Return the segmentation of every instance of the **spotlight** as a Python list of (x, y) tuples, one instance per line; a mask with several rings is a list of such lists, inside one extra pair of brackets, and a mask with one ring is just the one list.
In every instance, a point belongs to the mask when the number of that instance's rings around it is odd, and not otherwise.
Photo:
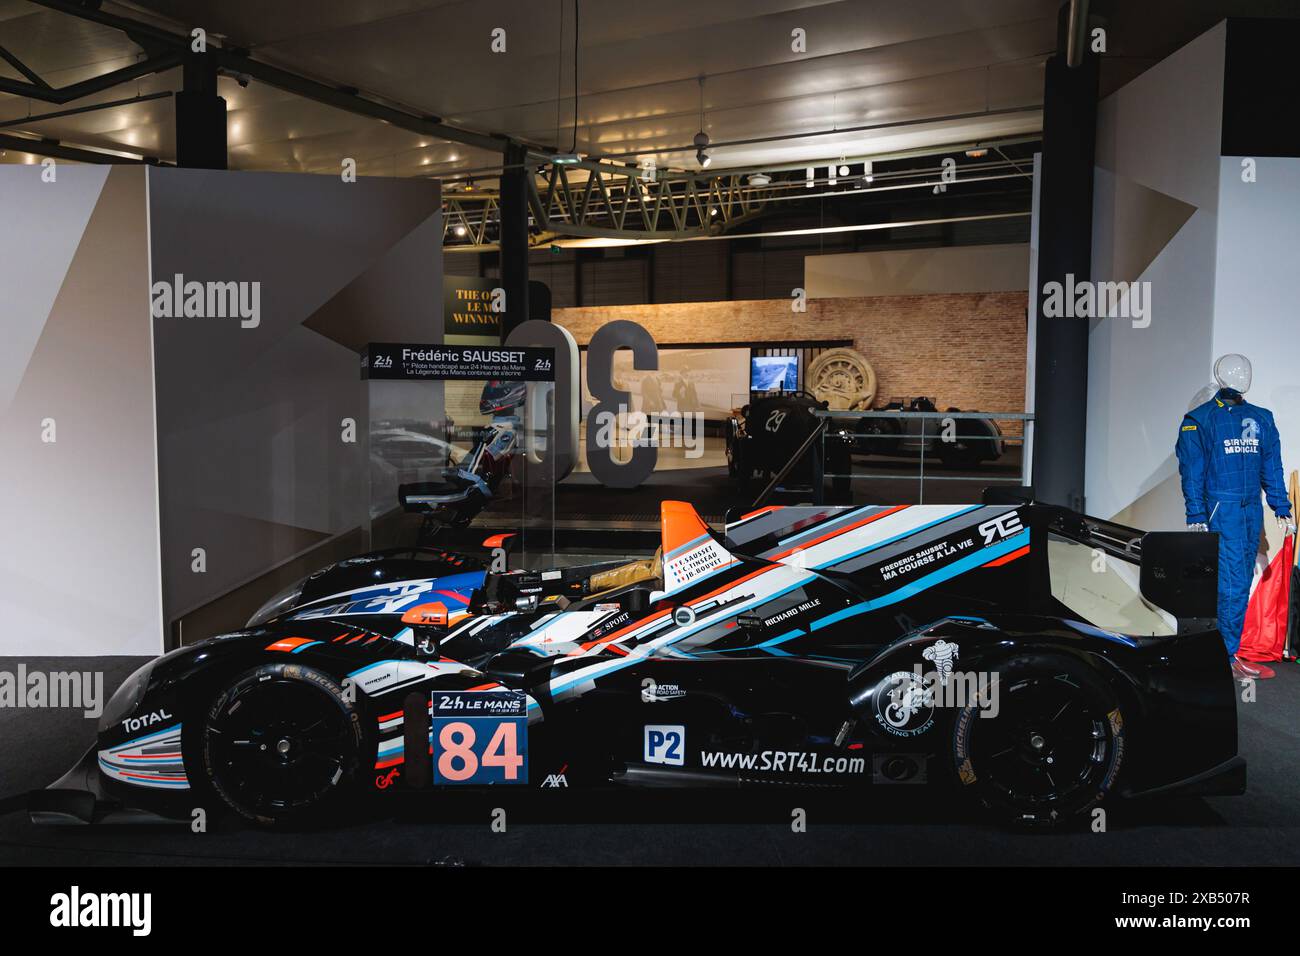
[(458, 237), (462, 237), (466, 234), (466, 230), (463, 225), (459, 225), (455, 227), (455, 233)]
[(708, 134), (701, 129), (695, 136), (693, 142), (697, 149), (696, 156), (697, 161), (702, 168), (706, 168), (710, 165), (711, 160), (706, 151), (710, 141)]
[(872, 161), (868, 160), (864, 162), (864, 174), (863, 178), (865, 182), (870, 183), (874, 181)]

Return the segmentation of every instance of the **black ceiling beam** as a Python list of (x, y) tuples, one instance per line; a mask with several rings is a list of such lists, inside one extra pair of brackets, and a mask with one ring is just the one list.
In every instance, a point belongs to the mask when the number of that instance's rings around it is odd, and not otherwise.
[(49, 84), (33, 71), (28, 68), (19, 58), (2, 46), (0, 46), (0, 56), (33, 84), (44, 89), (50, 89)]
[(348, 112), (384, 122), (405, 130), (494, 152), (503, 152), (509, 138), (499, 134), (484, 134), (443, 124), (438, 117), (417, 115), (362, 97), (354, 88), (334, 87), (255, 60), (244, 54), (221, 49), (213, 49), (223, 67), (232, 72), (242, 73), (284, 91)]
[(0, 129), (27, 126), (33, 123), (51, 119), (77, 115), (173, 97), (173, 92), (169, 90), (121, 99), (22, 117), (0, 122)]
[[(245, 50), (209, 47), (223, 69), (233, 73), (241, 73), (284, 91), (348, 112), (384, 122), (412, 132), (496, 152), (503, 152), (510, 137), (467, 130), (443, 123), (439, 117), (418, 114), (384, 104), (362, 96), (357, 89), (323, 83), (254, 59)], [(170, 32), (132, 19), (111, 14), (68, 0), (29, 0), (43, 7), (121, 30), (135, 42), (148, 41), (181, 52), (189, 49), (191, 37)]]
[(0, 78), (0, 92), (26, 97), (54, 104), (62, 105), (84, 97), (98, 93), (134, 79), (178, 66), (181, 62), (180, 53), (169, 53), (158, 57), (152, 57), (126, 67), (106, 73), (66, 87), (58, 88)]
[(31, 139), (0, 133), (0, 149), (17, 151), (37, 155), (78, 162), (96, 164), (159, 165), (156, 159), (141, 159), (76, 147), (66, 146), (55, 140), (41, 139)]

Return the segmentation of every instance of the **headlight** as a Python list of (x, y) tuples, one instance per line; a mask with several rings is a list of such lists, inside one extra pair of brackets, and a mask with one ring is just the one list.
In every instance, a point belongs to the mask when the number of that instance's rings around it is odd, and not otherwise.
[(159, 659), (155, 659), (148, 662), (132, 673), (121, 685), (109, 700), (100, 717), (97, 729), (102, 732), (115, 725), (134, 712), (146, 690), (152, 670)]
[(248, 620), (246, 627), (256, 627), (276, 617), (296, 604), (301, 596), (307, 578), (304, 577), (276, 594), (269, 600)]

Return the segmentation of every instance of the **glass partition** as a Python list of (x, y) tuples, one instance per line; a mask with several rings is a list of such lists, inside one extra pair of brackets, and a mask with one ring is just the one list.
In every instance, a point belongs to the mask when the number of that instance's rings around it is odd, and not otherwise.
[[(371, 346), (364, 386), (366, 454), (369, 462), (367, 491), (370, 549), (412, 546), (487, 552), (496, 567), (541, 567), (555, 561), (554, 383), (542, 377), (551, 370), (551, 349), (466, 346)], [(427, 361), (408, 361), (401, 371), (401, 355), (414, 352), (431, 356)]]
[(813, 484), (818, 502), (832, 498), (839, 501), (904, 503), (955, 503), (979, 500), (984, 488), (1001, 484), (1013, 486), (1029, 484), (1029, 468), (1024, 456), (1025, 440), (1033, 424), (1033, 416), (1022, 412), (980, 412), (938, 411), (927, 399), (914, 399), (896, 403), (901, 407), (866, 411), (817, 410), (813, 413), (826, 424), (820, 438), (816, 465), (821, 469), (821, 479)]

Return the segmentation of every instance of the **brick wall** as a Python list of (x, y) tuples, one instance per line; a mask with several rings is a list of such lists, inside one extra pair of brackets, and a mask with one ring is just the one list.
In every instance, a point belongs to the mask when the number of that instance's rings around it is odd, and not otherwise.
[(658, 344), (731, 343), (742, 345), (796, 341), (853, 339), (854, 347), (869, 359), (878, 377), (877, 405), (894, 397), (933, 396), (941, 410), (951, 406), (983, 411), (1024, 411), (1027, 291), (808, 300), (805, 314), (792, 314), (790, 299), (589, 307), (554, 310), (552, 320), (568, 328), (582, 346), (599, 326), (616, 319), (634, 320), (649, 330)]

